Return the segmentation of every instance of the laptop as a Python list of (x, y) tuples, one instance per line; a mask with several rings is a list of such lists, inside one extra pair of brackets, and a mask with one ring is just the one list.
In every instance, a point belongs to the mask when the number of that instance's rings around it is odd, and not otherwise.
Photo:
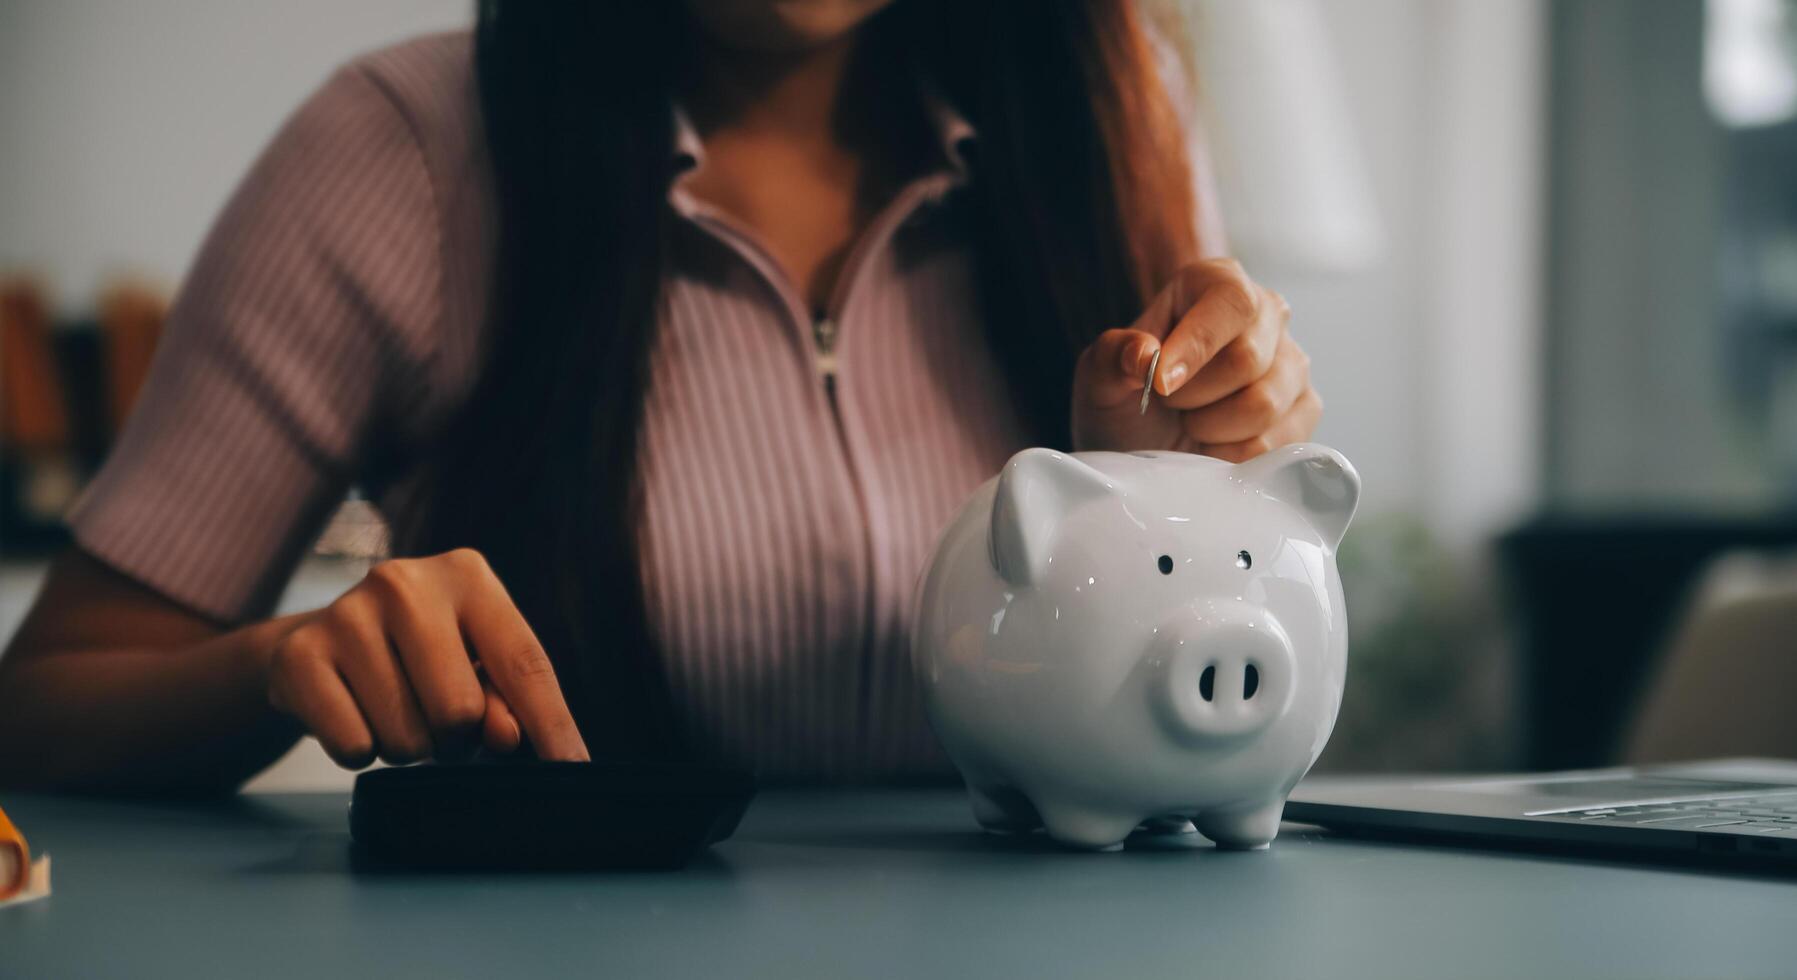
[(1337, 832), (1360, 835), (1446, 838), (1471, 843), (1495, 843), (1696, 858), (1797, 870), (1797, 762), (1768, 759), (1728, 759), (1677, 764), (1484, 777), (1314, 777), (1304, 780), (1288, 798), (1284, 819), (1319, 825)]

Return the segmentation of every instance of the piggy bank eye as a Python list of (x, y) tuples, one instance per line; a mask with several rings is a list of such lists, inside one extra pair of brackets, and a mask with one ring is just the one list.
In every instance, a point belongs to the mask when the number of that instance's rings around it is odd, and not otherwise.
[(1164, 575), (1171, 574), (1174, 566), (1173, 559), (1168, 555), (1162, 554), (1157, 561), (1157, 566), (1160, 572)]
[(1253, 560), (1251, 554), (1246, 550), (1242, 550), (1237, 553), (1235, 561), (1237, 567), (1245, 570), (1251, 568)]

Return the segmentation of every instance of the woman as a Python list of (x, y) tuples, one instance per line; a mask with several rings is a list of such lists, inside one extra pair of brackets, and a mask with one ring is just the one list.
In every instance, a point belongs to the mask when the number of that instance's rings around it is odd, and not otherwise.
[[(1180, 448), (1238, 460), (1309, 434), (1321, 410), (1281, 299), (1214, 254), (1221, 245), (1149, 34), (1125, 1), (691, 0), (684, 5), (484, 1), (474, 35), (427, 38), (361, 59), (340, 72), (290, 120), (224, 212), (191, 274), (130, 431), (70, 518), (78, 547), (60, 560), (0, 669), (0, 784), (100, 788), (234, 787), (309, 731), (345, 767), (528, 749), (545, 758), (717, 756), (777, 778), (895, 777), (944, 771), (907, 674), (905, 604), (937, 531), (969, 490), (1030, 443), (1090, 449)], [(380, 502), (399, 553), (325, 610), (265, 619), (305, 545), (352, 483)], [(1138, 412), (1142, 387), (1158, 349), (1151, 407)]]

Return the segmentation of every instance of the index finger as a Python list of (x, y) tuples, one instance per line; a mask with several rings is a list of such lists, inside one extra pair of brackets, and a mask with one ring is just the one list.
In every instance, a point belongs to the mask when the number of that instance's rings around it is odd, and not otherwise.
[(568, 708), (547, 653), (499, 581), (479, 555), (471, 551), (461, 560), (468, 563), (472, 585), (462, 593), (458, 606), (463, 629), (486, 674), (530, 740), (539, 757), (547, 760), (590, 761), (590, 754)]
[(1250, 329), (1259, 319), (1259, 290), (1234, 261), (1201, 262), (1182, 271), (1178, 290), (1193, 299), (1165, 335), (1162, 360), (1156, 373), (1155, 387), (1162, 396), (1172, 394), (1214, 358), (1223, 348)]

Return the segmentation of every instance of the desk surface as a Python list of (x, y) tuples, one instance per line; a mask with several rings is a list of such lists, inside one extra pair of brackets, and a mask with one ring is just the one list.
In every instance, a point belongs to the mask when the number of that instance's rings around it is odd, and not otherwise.
[(1788, 977), (1797, 972), (1797, 881), (1338, 839), (1291, 825), (1267, 853), (1220, 853), (1206, 846), (1091, 855), (979, 834), (957, 793), (763, 793), (736, 836), (684, 871), (672, 873), (451, 876), (351, 872), (343, 795), (270, 796), (199, 805), (7, 796), (3, 804), (39, 849), (54, 856), (54, 894), (47, 901), (0, 910), (0, 978), (381, 976), (496, 977), (555, 975), (748, 977), (861, 976), (1434, 976)]

